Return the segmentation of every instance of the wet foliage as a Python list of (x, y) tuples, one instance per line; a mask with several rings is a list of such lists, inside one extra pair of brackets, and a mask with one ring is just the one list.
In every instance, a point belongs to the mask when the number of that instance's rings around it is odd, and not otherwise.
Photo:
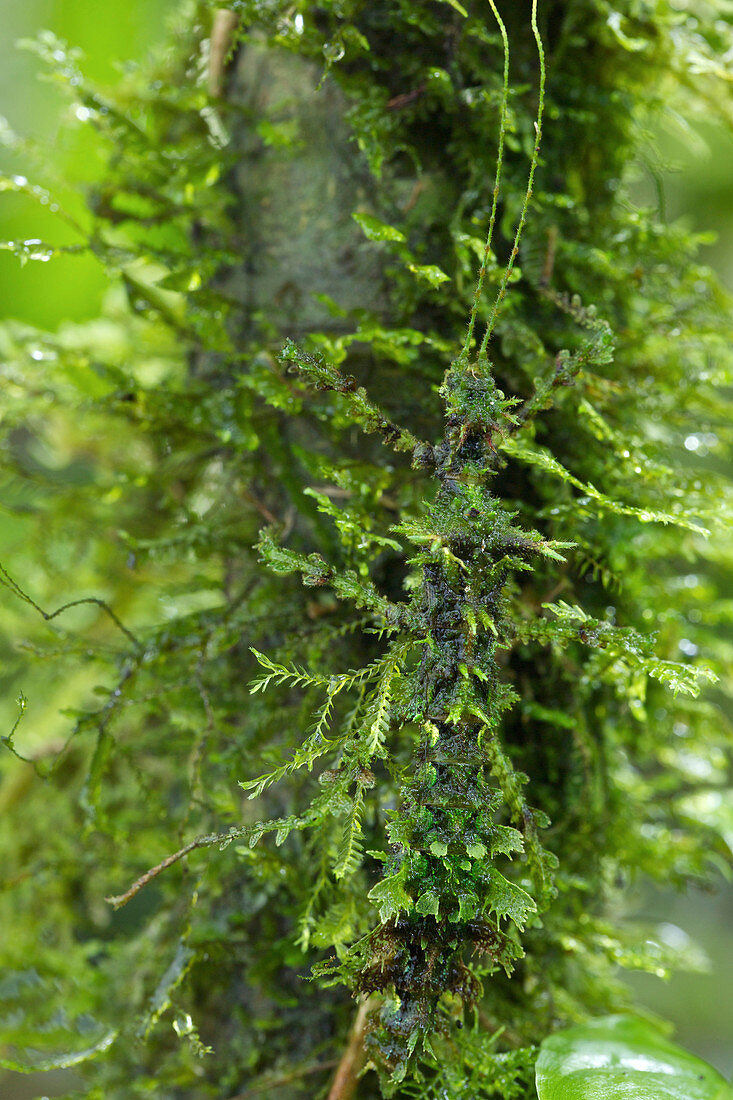
[[(649, 119), (684, 96), (685, 111), (732, 110), (719, 59), (731, 48), (731, 19), (712, 5), (574, 0), (527, 3), (234, 2), (229, 20), (204, 3), (191, 8), (155, 71), (129, 74), (112, 95), (89, 85), (77, 54), (47, 34), (32, 47), (96, 132), (107, 165), (81, 216), (67, 212), (37, 167), (0, 183), (54, 208), (74, 242), (5, 242), (21, 262), (52, 261), (58, 250), (90, 251), (111, 275), (106, 309), (97, 320), (47, 333), (9, 322), (0, 331), (5, 389), (2, 452), (5, 505), (19, 539), (2, 572), (10, 673), (24, 654), (46, 663), (46, 698), (24, 698), (2, 757), (2, 1066), (24, 1070), (75, 1065), (85, 1097), (326, 1096), (360, 998), (367, 998), (367, 1069), (358, 1096), (531, 1098), (538, 1043), (557, 1027), (628, 1005), (621, 967), (663, 973), (679, 959), (659, 932), (622, 918), (624, 893), (642, 876), (677, 885), (710, 881), (730, 860), (722, 811), (730, 781), (724, 699), (730, 688), (730, 552), (721, 533), (732, 497), (721, 470), (730, 439), (730, 306), (684, 227), (632, 202), (633, 171), (649, 155)], [(65, 709), (47, 730), (33, 724), (34, 706)], [(34, 159), (30, 146), (6, 130), (2, 140)]]

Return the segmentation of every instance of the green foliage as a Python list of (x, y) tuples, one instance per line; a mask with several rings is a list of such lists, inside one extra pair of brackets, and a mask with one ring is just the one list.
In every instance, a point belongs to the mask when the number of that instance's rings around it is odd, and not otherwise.
[(715, 61), (730, 46), (731, 22), (657, 3), (612, 8), (603, 0), (551, 0), (539, 6), (328, 1), (315, 6), (241, 2), (224, 95), (209, 95), (201, 71), (213, 7), (190, 7), (185, 30), (147, 88), (132, 76), (111, 96), (88, 85), (77, 55), (46, 35), (37, 52), (88, 115), (108, 153), (106, 173), (75, 232), (114, 280), (103, 318), (48, 334), (9, 323), (0, 332), (7, 392), (4, 442), (5, 506), (19, 530), (18, 549), (1, 578), (12, 600), (4, 624), (50, 670), (48, 693), (66, 712), (50, 734), (29, 725), (36, 698), (7, 738), (1, 790), (5, 964), (14, 966), (0, 1036), (12, 1063), (86, 1065), (82, 1096), (326, 1095), (359, 998), (370, 1062), (360, 1097), (531, 1097), (536, 1045), (559, 1025), (626, 1005), (619, 966), (663, 971), (675, 962), (654, 931), (615, 920), (621, 888), (644, 874), (666, 883), (705, 882), (729, 859), (724, 820), (693, 811), (698, 799), (725, 794), (731, 610), (724, 594), (731, 563), (716, 536), (731, 500), (718, 458), (730, 440), (728, 303), (685, 230), (630, 202), (628, 177), (658, 95), (719, 96)]
[(672, 1100), (730, 1100), (733, 1090), (713, 1068), (669, 1041), (657, 1028), (642, 1020), (623, 1016), (610, 1016), (557, 1033), (543, 1042), (537, 1064), (537, 1087), (539, 1100), (606, 1100), (609, 1096), (621, 1095), (632, 1100), (657, 1100), (662, 1097)]

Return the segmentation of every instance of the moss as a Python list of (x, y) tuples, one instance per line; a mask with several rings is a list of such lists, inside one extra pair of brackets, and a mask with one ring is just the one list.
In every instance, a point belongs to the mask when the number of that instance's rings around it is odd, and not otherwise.
[[(133, 81), (111, 99), (90, 86), (62, 45), (45, 37), (39, 51), (85, 105), (111, 154), (79, 235), (112, 273), (117, 289), (99, 323), (54, 335), (6, 325), (1, 334), (12, 392), (3, 462), (24, 491), (40, 495), (37, 588), (18, 555), (3, 582), (44, 616), (25, 625), (33, 647), (82, 670), (64, 743), (32, 742), (23, 719), (5, 746), (34, 764), (8, 758), (1, 793), (18, 818), (2, 835), (14, 940), (3, 1035), (14, 1064), (80, 1064), (86, 1096), (324, 1095), (352, 1025), (352, 993), (370, 995), (369, 1071), (359, 1095), (529, 1097), (535, 1044), (560, 1023), (627, 1003), (618, 967), (663, 969), (674, 961), (655, 935), (613, 920), (621, 891), (642, 874), (677, 884), (708, 879), (726, 855), (721, 826), (700, 811), (706, 792), (726, 784), (723, 696), (699, 689), (724, 671), (725, 553), (703, 537), (730, 492), (712, 464), (699, 468), (681, 443), (703, 431), (725, 445), (728, 304), (685, 230), (630, 202), (628, 176), (660, 89), (712, 94), (698, 55), (722, 53), (723, 22), (690, 15), (684, 27), (671, 5), (571, 0), (541, 4), (537, 26), (515, 5), (493, 7), (328, 0), (318, 5), (243, 4), (220, 97), (208, 96), (199, 70), (213, 9), (189, 8), (184, 32), (148, 90)], [(94, 621), (77, 624), (54, 610), (84, 595), (98, 592)], [(60, 432), (85, 477), (53, 473)], [(62, 529), (67, 550), (49, 573), (46, 549)], [(543, 120), (538, 111), (541, 43), (548, 70)]]

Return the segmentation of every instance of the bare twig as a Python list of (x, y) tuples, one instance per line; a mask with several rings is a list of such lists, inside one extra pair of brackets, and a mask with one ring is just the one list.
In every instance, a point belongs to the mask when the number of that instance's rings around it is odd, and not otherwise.
[(328, 1096), (328, 1100), (351, 1100), (355, 1093), (359, 1074), (364, 1065), (366, 1058), (364, 1043), (369, 1012), (374, 1003), (368, 999), (364, 999), (360, 1004), (356, 1013), (350, 1034), (349, 1041), (336, 1070)]
[(230, 1098), (230, 1100), (248, 1100), (252, 1097), (265, 1093), (273, 1089), (289, 1083), (302, 1077), (330, 1069), (338, 1065), (338, 1061), (333, 1059), (298, 1069), (277, 1077), (272, 1078)]
[(387, 109), (395, 110), (403, 108), (413, 103), (423, 95), (426, 87), (425, 82), (423, 82), (414, 89), (406, 93), (396, 95), (388, 101), (386, 105)]
[(198, 848), (213, 846), (236, 838), (238, 834), (236, 830), (230, 833), (220, 834), (211, 834), (198, 837), (148, 870), (135, 881), (122, 895), (108, 896), (103, 899), (114, 908), (118, 909), (126, 904), (145, 886), (162, 872)]
[(215, 12), (209, 46), (208, 89), (211, 97), (218, 97), (222, 94), (224, 77), (240, 16), (235, 12), (228, 9), (220, 9)]
[(547, 234), (547, 247), (546, 254), (540, 281), (540, 287), (548, 287), (551, 282), (553, 274), (558, 236), (558, 228), (554, 225), (549, 227)]
[(278, 521), (277, 517), (249, 490), (243, 490), (243, 495), (270, 524), (276, 524)]
[(124, 625), (106, 602), (96, 597), (88, 597), (67, 602), (52, 612), (47, 612), (28, 595), (0, 564), (0, 583), (36, 610), (45, 621), (50, 621), (71, 608), (86, 604), (96, 605), (106, 613), (119, 629), (133, 644), (138, 649), (142, 646), (133, 633)]

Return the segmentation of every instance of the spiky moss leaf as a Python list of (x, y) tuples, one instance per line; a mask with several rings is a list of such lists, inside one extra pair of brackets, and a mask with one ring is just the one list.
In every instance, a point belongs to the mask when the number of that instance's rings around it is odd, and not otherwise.
[(427, 891), (419, 896), (415, 904), (415, 911), (421, 915), (437, 917), (439, 913), (440, 899), (439, 895), (432, 891)]
[(506, 917), (512, 920), (519, 929), (523, 929), (525, 925), (537, 912), (537, 907), (536, 903), (529, 893), (514, 883), (506, 879), (499, 871), (492, 867), (490, 873), (487, 900), (489, 910), (495, 913), (500, 917)]
[(664, 524), (673, 524), (703, 536), (711, 534), (708, 530), (682, 511), (678, 513), (662, 512), (649, 508), (641, 508), (612, 499), (600, 491), (591, 483), (580, 480), (568, 470), (546, 449), (509, 436), (499, 443), (501, 449), (511, 456), (556, 477), (582, 491), (589, 500), (581, 501), (582, 506), (634, 517), (645, 523), (656, 522)]
[(383, 924), (398, 916), (402, 912), (410, 912), (413, 908), (415, 903), (405, 889), (407, 874), (406, 864), (395, 874), (383, 877), (369, 892), (368, 899), (378, 908), (380, 920)]

